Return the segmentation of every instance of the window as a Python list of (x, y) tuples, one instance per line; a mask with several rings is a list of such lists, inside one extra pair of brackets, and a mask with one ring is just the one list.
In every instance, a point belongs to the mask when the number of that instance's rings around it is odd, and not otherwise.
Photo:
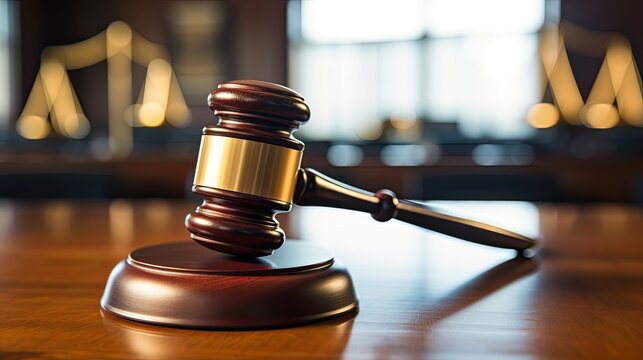
[(460, 135), (469, 138), (519, 139), (528, 137), (536, 131), (527, 123), (526, 115), (530, 107), (543, 98), (538, 55), (538, 32), (545, 22), (546, 0), (508, 0), (410, 0), (396, 1), (326, 0), (289, 2), (289, 85), (304, 95), (311, 106), (313, 121), (301, 130), (304, 137), (315, 140), (371, 140), (381, 136), (383, 122), (414, 128), (417, 134), (406, 139), (411, 140), (421, 136), (422, 127), (412, 125), (417, 123), (454, 124)]

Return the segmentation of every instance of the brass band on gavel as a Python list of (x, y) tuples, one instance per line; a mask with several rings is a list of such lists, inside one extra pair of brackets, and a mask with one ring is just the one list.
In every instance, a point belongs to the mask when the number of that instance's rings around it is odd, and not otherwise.
[(297, 173), (300, 167), (302, 151), (271, 144), (236, 138), (210, 135), (203, 135), (195, 175), (194, 184), (196, 185), (231, 191), (292, 203), (297, 177)]

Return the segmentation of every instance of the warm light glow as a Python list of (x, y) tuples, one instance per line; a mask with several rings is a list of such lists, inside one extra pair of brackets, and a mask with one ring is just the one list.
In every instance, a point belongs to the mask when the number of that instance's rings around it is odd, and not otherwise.
[(163, 122), (165, 118), (165, 109), (167, 105), (170, 92), (170, 88), (172, 77), (172, 70), (170, 65), (167, 61), (160, 59), (155, 59), (149, 63), (143, 98), (143, 103), (139, 111), (139, 123), (143, 126), (160, 126)]
[(68, 115), (65, 119), (63, 124), (64, 128), (64, 132), (71, 138), (79, 139), (87, 136), (90, 130), (90, 124), (87, 118), (82, 114), (77, 113), (73, 113)]
[(631, 50), (631, 46), (627, 40), (622, 38), (618, 38), (612, 42), (608, 48), (606, 56), (606, 62), (609, 66), (609, 74), (612, 80), (613, 92), (616, 93), (616, 98), (619, 112), (622, 118), (631, 125), (638, 126), (643, 126), (643, 96), (641, 86), (641, 82)]
[[(544, 70), (551, 87), (555, 101), (564, 119), (573, 124), (577, 124), (579, 119), (584, 125), (592, 128), (605, 129), (614, 127), (622, 119), (631, 125), (643, 126), (643, 91), (641, 87), (641, 80), (632, 53), (629, 41), (620, 35), (606, 35), (611, 37), (607, 46), (604, 59), (586, 101), (582, 99), (574, 78), (565, 48), (562, 35), (558, 33), (558, 29), (546, 25), (541, 34), (540, 55)], [(542, 112), (544, 108), (540, 108), (538, 103), (528, 114), (528, 121), (535, 127), (549, 127), (552, 121), (542, 124), (534, 122), (547, 117), (536, 117), (537, 112)], [(549, 108), (548, 112), (553, 116), (553, 111)], [(586, 37), (589, 42), (590, 35), (582, 35)]]
[(62, 83), (64, 79), (65, 71), (63, 65), (56, 61), (46, 60), (42, 64), (40, 70), (41, 78), (43, 82), (47, 97), (47, 102), (50, 109), (57, 98)]
[(111, 24), (107, 30), (107, 42), (108, 106), (109, 139), (108, 143), (111, 153), (117, 156), (124, 156), (130, 153), (133, 147), (133, 132), (131, 127), (125, 122), (124, 115), (124, 110), (131, 104), (132, 84), (131, 55), (131, 43), (132, 35), (131, 30), (127, 24), (118, 21)]
[(626, 72), (617, 95), (618, 108), (622, 118), (631, 125), (638, 126), (643, 126), (643, 96), (641, 86), (641, 81), (634, 62), (632, 62)]
[[(39, 73), (36, 78), (34, 85), (28, 98), (22, 113), (16, 124), (17, 130), (23, 137), (34, 140), (46, 137), (50, 132), (50, 127), (47, 121), (47, 117), (50, 110), (46, 100), (45, 101), (46, 96), (40, 73)], [(39, 132), (28, 131), (25, 133), (30, 134), (41, 134), (35, 138), (31, 135), (28, 138), (21, 130), (24, 126), (22, 118), (34, 117), (43, 119), (46, 126), (46, 132), (37, 131)], [(27, 124), (35, 121), (31, 120), (26, 120)], [(32, 125), (28, 125), (27, 127), (32, 127)], [(36, 122), (41, 121), (37, 119)]]
[(589, 94), (586, 102), (589, 104), (596, 103), (613, 103), (615, 99), (615, 92), (613, 89), (613, 80), (610, 75), (609, 66), (607, 60), (604, 60), (599, 71)]
[(417, 119), (415, 115), (411, 116), (391, 116), (390, 119), (391, 126), (395, 129), (401, 131), (411, 130), (415, 127), (417, 123)]
[(383, 133), (383, 129), (381, 123), (377, 123), (369, 126), (363, 126), (357, 129), (356, 133), (359, 139), (369, 141), (377, 140), (381, 137)]
[(609, 66), (609, 71), (613, 84), (615, 94), (620, 87), (623, 79), (627, 70), (630, 66), (632, 62), (632, 56), (630, 44), (626, 39), (617, 38), (609, 45), (606, 54), (606, 61)]
[(553, 104), (545, 103), (538, 103), (530, 108), (527, 114), (527, 118), (530, 125), (536, 128), (548, 128), (556, 125), (559, 119), (559, 113), (557, 108)]
[(45, 138), (50, 132), (50, 127), (48, 122), (46, 118), (40, 116), (30, 115), (24, 115), (19, 118), (16, 125), (17, 130), (21, 136), (27, 139), (33, 140)]
[[(108, 26), (107, 33), (108, 49), (113, 46), (112, 51), (118, 50), (118, 48), (123, 48), (129, 46), (132, 40), (132, 32), (130, 27), (125, 23), (121, 21), (115, 21)], [(113, 55), (113, 51), (111, 55), (108, 51), (108, 56)]]
[(127, 124), (127, 125), (132, 127), (136, 124), (138, 124), (138, 118), (141, 105), (139, 104), (133, 104), (129, 106), (124, 110), (124, 120)]
[(150, 102), (144, 104), (140, 106), (138, 113), (138, 119), (141, 125), (149, 127), (157, 127), (162, 125), (165, 115), (165, 111), (162, 105), (154, 102)]
[(560, 53), (562, 45), (562, 38), (558, 33), (558, 27), (554, 24), (547, 24), (542, 28), (540, 35), (539, 54), (547, 77), (551, 76), (557, 62), (559, 53)]
[[(62, 79), (58, 84), (57, 92), (51, 92), (56, 95), (49, 100), (52, 104), (50, 112), (54, 128), (60, 133), (69, 138), (73, 138), (78, 139), (86, 136), (89, 132), (90, 125), (83, 113), (66, 71), (62, 67)], [(45, 84), (45, 89), (52, 85)], [(43, 79), (48, 78), (44, 74)], [(55, 72), (59, 71), (56, 67)], [(51, 76), (56, 76), (56, 73)]]
[(169, 88), (170, 79), (172, 72), (170, 64), (166, 61), (162, 59), (156, 59), (151, 61), (148, 65), (148, 76), (154, 83), (159, 83)]
[(191, 113), (186, 103), (175, 73), (172, 71), (172, 79), (167, 107), (166, 108), (166, 119), (172, 126), (179, 127), (185, 127), (191, 122)]
[(417, 120), (415, 113), (410, 115), (390, 115), (390, 121), (391, 127), (395, 132), (390, 134), (390, 141), (398, 141), (413, 142), (419, 139), (422, 135), (422, 130), (423, 126), (421, 122)]
[(84, 68), (98, 63), (102, 61), (106, 58), (106, 33), (103, 31), (88, 39), (76, 43), (63, 46), (52, 46), (44, 50), (43, 58), (56, 58), (61, 60), (64, 64), (65, 68), (70, 70)]
[[(184, 127), (189, 123), (191, 115), (176, 78), (167, 59), (167, 52), (163, 46), (148, 41), (136, 33), (124, 22), (116, 21), (109, 25), (107, 30), (80, 42), (68, 45), (47, 47), (43, 52), (41, 66), (28, 99), (16, 126), (19, 133), (24, 137), (30, 139), (40, 139), (48, 136), (51, 130), (70, 138), (78, 139), (87, 136), (90, 130), (90, 123), (84, 114), (66, 70), (87, 67), (107, 59), (108, 89), (109, 147), (113, 155), (126, 155), (131, 151), (133, 142), (132, 135), (132, 126), (139, 124), (146, 126), (160, 126), (167, 115), (168, 122), (177, 127)], [(148, 73), (141, 104), (131, 104), (132, 84), (131, 61), (148, 67)], [(46, 120), (51, 116), (51, 127)]]
[(37, 116), (46, 120), (47, 114), (51, 115), (52, 124), (55, 131), (67, 137), (76, 139), (84, 137), (89, 133), (90, 125), (83, 113), (80, 104), (71, 84), (64, 65), (61, 59), (65, 59), (64, 47), (46, 48), (43, 57), (43, 61), (37, 78), (21, 117)]
[(549, 79), (552, 91), (560, 112), (565, 120), (572, 124), (579, 124), (579, 113), (584, 103), (574, 77), (564, 44), (561, 39), (561, 46), (556, 63), (551, 72)]
[(601, 103), (597, 104), (589, 104), (584, 107), (583, 108), (580, 115), (583, 122), (589, 127), (599, 129), (605, 129), (614, 127), (619, 122), (619, 114), (615, 107), (612, 104)]
[(179, 101), (174, 102), (170, 102), (166, 110), (166, 118), (168, 122), (172, 125), (176, 127), (185, 127), (189, 124), (190, 120), (190, 112), (188, 107), (185, 102)]

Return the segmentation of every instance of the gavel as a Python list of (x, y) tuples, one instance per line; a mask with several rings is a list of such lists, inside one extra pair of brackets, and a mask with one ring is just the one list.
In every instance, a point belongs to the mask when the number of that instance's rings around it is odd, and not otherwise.
[(242, 257), (260, 257), (270, 255), (283, 244), (286, 238), (275, 217), (279, 213), (291, 211), (292, 205), (321, 206), (347, 209), (370, 213), (377, 222), (396, 219), (434, 231), (479, 244), (522, 251), (534, 245), (534, 240), (498, 227), (445, 214), (423, 204), (398, 198), (391, 190), (382, 190), (372, 193), (340, 182), (309, 168), (300, 168), (305, 143), (294, 138), (293, 132), (308, 121), (311, 111), (301, 95), (286, 87), (266, 82), (243, 80), (224, 83), (208, 95), (208, 105), (218, 119), (217, 124), (204, 127), (192, 191), (204, 202), (186, 217), (185, 223), (192, 239), (203, 246), (221, 252)]
[[(419, 203), (399, 199), (389, 189), (372, 193), (343, 184), (314, 170), (300, 168), (304, 144), (293, 137), (292, 133), (309, 119), (310, 111), (302, 96), (285, 87), (261, 81), (233, 81), (221, 85), (209, 95), (208, 102), (219, 122), (204, 128), (195, 175), (193, 190), (204, 202), (186, 217), (185, 223), (193, 240), (151, 245), (134, 250), (112, 270), (101, 299), (101, 307), (108, 313), (132, 320), (159, 325), (206, 328), (259, 328), (297, 325), (343, 316), (352, 316), (358, 312), (358, 299), (347, 267), (328, 250), (305, 242), (292, 241), (285, 244), (285, 235), (275, 218), (276, 214), (291, 210), (293, 204), (343, 208), (370, 213), (375, 220), (384, 221), (394, 218), (429, 229), (477, 243), (521, 251), (533, 245), (533, 240), (500, 228), (444, 214)], [(208, 251), (199, 245), (215, 250)]]

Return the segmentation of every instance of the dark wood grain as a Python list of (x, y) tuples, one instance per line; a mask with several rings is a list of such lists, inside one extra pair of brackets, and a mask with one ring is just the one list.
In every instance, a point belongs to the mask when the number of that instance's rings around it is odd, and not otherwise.
[(198, 243), (212, 250), (243, 256), (264, 256), (272, 254), (273, 250), (277, 249), (285, 242), (285, 235), (278, 222), (275, 218), (275, 214), (289, 211), (293, 205), (285, 202), (229, 191), (194, 185), (191, 191), (203, 199), (203, 203), (190, 213), (185, 220), (185, 226), (190, 232), (190, 237)]
[(239, 138), (291, 148), (297, 150), (304, 150), (304, 144), (293, 137), (293, 132), (308, 121), (310, 114), (310, 110), (303, 97), (295, 91), (280, 85), (267, 82), (251, 80), (237, 80), (221, 84), (208, 95), (208, 105), (217, 117), (217, 124), (206, 126), (203, 130), (203, 135), (215, 135)]
[(158, 327), (134, 323), (101, 312), (99, 302), (107, 277), (114, 265), (134, 249), (142, 246), (190, 238), (183, 225), (183, 217), (195, 204), (154, 200), (132, 202), (120, 200), (109, 202), (0, 202), (0, 359), (80, 359), (331, 358), (573, 358), (640, 359), (643, 355), (643, 209), (617, 205), (550, 205), (528, 208), (527, 215), (512, 207), (499, 209), (497, 204), (474, 204), (473, 211), (495, 225), (532, 226), (542, 241), (535, 260), (513, 259), (512, 251), (492, 249), (463, 242), (397, 222), (376, 223), (366, 214), (323, 208), (297, 208), (279, 220), (289, 236), (329, 248), (344, 261), (352, 275), (360, 302), (360, 312), (355, 316), (300, 327), (253, 331), (208, 331)]

